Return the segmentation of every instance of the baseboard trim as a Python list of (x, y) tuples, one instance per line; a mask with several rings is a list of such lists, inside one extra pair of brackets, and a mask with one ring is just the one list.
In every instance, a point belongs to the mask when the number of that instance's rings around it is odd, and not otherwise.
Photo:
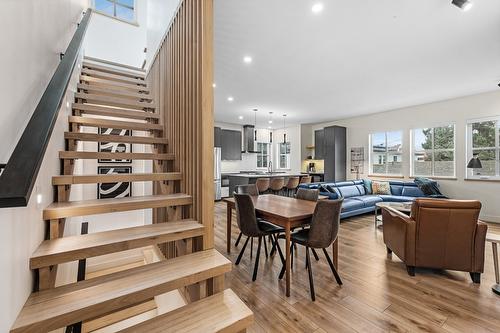
[(500, 223), (500, 216), (482, 215), (480, 215), (480, 218), (482, 221), (494, 223)]

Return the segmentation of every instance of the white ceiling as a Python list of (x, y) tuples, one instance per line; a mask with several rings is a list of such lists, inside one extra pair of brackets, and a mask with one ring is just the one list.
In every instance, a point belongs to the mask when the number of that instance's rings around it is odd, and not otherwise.
[[(282, 126), (282, 113), (288, 113), (287, 123), (314, 123), (372, 113), (499, 89), (496, 85), (500, 80), (500, 0), (474, 0), (474, 7), (466, 13), (451, 5), (451, 0), (323, 0), (324, 11), (315, 16), (310, 9), (316, 0), (215, 0), (215, 106), (216, 120), (233, 123), (253, 123), (253, 108), (259, 108), (259, 124), (267, 127), (268, 111), (274, 111), (275, 126)], [(245, 55), (251, 55), (254, 61), (249, 65), (242, 63)], [(234, 96), (234, 102), (227, 102), (228, 96)], [(241, 114), (245, 120), (237, 119)]]

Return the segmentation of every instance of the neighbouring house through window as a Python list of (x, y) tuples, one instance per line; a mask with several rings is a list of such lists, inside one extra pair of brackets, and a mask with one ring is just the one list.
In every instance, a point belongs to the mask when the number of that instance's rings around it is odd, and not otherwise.
[(393, 132), (387, 132), (375, 133), (370, 135), (370, 144), (371, 148), (370, 155), (370, 169), (372, 174), (389, 175), (402, 175), (402, 131), (395, 131)]

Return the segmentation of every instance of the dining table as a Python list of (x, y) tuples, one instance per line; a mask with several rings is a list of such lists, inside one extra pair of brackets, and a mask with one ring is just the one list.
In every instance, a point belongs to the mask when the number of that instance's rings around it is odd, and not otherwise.
[[(309, 223), (315, 209), (316, 201), (311, 201), (270, 194), (266, 194), (252, 197), (257, 217), (261, 218), (276, 225), (283, 227), (285, 230), (285, 267), (286, 289), (286, 296), (290, 297), (291, 263), (290, 256), (291, 230), (297, 227), (303, 226)], [(227, 252), (230, 253), (231, 249), (231, 239), (232, 213), (235, 208), (235, 202), (234, 198), (225, 198), (224, 201), (227, 205), (227, 221), (226, 230)], [(332, 245), (333, 261), (338, 270), (338, 237)]]

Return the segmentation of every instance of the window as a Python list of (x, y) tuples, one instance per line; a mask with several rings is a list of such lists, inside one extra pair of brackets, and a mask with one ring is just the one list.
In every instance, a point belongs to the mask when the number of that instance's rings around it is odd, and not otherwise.
[(135, 0), (94, 0), (94, 9), (98, 12), (122, 20), (130, 22), (135, 22)]
[(370, 135), (370, 143), (371, 147), (370, 156), (370, 165), (372, 174), (397, 175), (402, 175), (402, 132), (398, 131), (393, 132), (389, 132), (375, 133)]
[(268, 143), (257, 142), (257, 168), (267, 168), (268, 166), (268, 161), (270, 161), (270, 144)]
[(278, 144), (279, 154), (279, 169), (290, 169), (290, 146), (291, 148), (290, 142), (283, 143), (283, 142)]
[(428, 176), (455, 177), (455, 125), (448, 125), (448, 126), (429, 128), (413, 129), (413, 146), (412, 175), (417, 176)]
[(482, 121), (474, 122), (469, 123), (467, 128), (468, 138), (468, 151), (467, 153), (468, 157), (466, 163), (476, 154), (480, 161), (482, 166), (480, 169), (467, 169), (467, 175), (478, 178), (483, 178), (500, 177), (500, 132), (500, 119), (490, 119)]

